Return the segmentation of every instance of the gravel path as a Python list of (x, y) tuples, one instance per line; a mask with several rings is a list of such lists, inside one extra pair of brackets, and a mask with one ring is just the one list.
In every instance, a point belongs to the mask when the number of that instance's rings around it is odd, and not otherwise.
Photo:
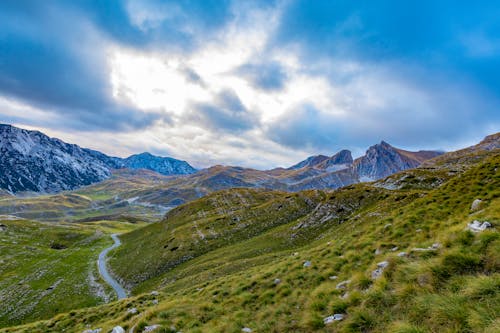
[(102, 277), (115, 291), (118, 297), (118, 299), (122, 299), (127, 297), (126, 291), (109, 273), (106, 266), (106, 257), (109, 251), (121, 245), (121, 241), (116, 234), (110, 235), (114, 241), (113, 245), (105, 249), (99, 254), (98, 262), (98, 268), (99, 272)]

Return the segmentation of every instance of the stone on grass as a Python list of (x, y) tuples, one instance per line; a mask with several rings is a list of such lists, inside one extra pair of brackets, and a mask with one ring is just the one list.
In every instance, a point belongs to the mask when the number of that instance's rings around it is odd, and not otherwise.
[(378, 255), (382, 253), (382, 251), (378, 248), (377, 248), (374, 253), (376, 255)]
[(345, 292), (344, 294), (339, 297), (342, 299), (347, 299), (349, 296), (349, 292)]
[(251, 333), (252, 331), (252, 329), (248, 327), (243, 327), (241, 331), (247, 333)]
[(346, 280), (341, 282), (336, 285), (336, 289), (346, 289), (348, 284), (352, 281), (350, 280)]
[(401, 252), (396, 255), (399, 257), (403, 257), (407, 256), (407, 253), (405, 252)]
[(339, 277), (335, 275), (333, 275), (328, 277), (330, 278), (328, 279), (333, 280), (335, 280)]
[(394, 252), (398, 250), (399, 248), (396, 246), (392, 248), (391, 251)]
[(159, 294), (159, 292), (157, 291), (153, 291), (152, 290), (151, 295), (156, 296), (160, 295)]
[(386, 261), (382, 261), (377, 264), (377, 270), (376, 268), (373, 272), (372, 270), (371, 277), (372, 279), (376, 279), (382, 276), (384, 269), (390, 264)]
[(137, 314), (138, 312), (138, 310), (134, 307), (129, 309), (128, 308), (127, 313), (132, 314)]
[(480, 199), (476, 199), (472, 202), (471, 207), (471, 211), (476, 211), (480, 209), (483, 201)]
[(487, 229), (492, 227), (491, 223), (490, 223), (486, 221), (482, 223), (480, 221), (476, 220), (474, 220), (474, 221), (468, 224), (467, 227), (467, 228), (473, 232), (481, 232)]
[(312, 265), (311, 261), (308, 260), (304, 262), (303, 267), (310, 267)]
[(377, 263), (377, 267), (382, 268), (386, 268), (389, 264), (389, 262), (387, 261), (384, 261)]
[(103, 330), (100, 328), (96, 328), (98, 329), (88, 329), (82, 332), (85, 333), (99, 333)]
[(277, 285), (281, 283), (281, 280), (279, 278), (275, 278), (277, 279), (273, 279), (275, 280), (273, 281), (275, 285)]
[(146, 326), (143, 331), (143, 333), (148, 333), (152, 332), (161, 327), (160, 325), (156, 324), (154, 325)]
[(344, 315), (342, 314), (335, 314), (324, 318), (324, 324), (327, 325), (332, 323), (336, 321), (340, 321), (344, 319)]
[(120, 326), (115, 326), (112, 331), (111, 333), (125, 333), (125, 330)]

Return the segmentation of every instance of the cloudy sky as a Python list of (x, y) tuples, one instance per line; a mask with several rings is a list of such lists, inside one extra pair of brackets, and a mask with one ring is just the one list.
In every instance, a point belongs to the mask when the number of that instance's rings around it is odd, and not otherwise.
[(330, 155), (344, 147), (359, 155), (370, 145), (383, 140), (406, 149), (454, 149), (471, 144), (500, 129), (500, 6), (494, 1), (426, 1), (351, 1), (322, 0), (244, 1), (202, 0), (170, 1), (148, 0), (98, 1), (5, 0), (0, 2), (0, 122), (38, 130), (67, 141), (119, 156), (145, 151), (186, 160), (199, 167), (217, 164), (240, 165), (259, 168), (290, 165), (310, 155), (321, 153)]

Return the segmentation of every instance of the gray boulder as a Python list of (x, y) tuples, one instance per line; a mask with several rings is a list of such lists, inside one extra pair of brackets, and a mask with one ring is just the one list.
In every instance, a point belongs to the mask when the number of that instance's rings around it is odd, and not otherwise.
[(468, 224), (467, 227), (467, 228), (473, 232), (481, 232), (487, 229), (492, 227), (491, 223), (490, 223), (486, 221), (482, 223), (480, 221), (476, 220), (474, 220), (474, 221)]
[(479, 209), (481, 208), (483, 201), (480, 199), (476, 199), (472, 202), (470, 210), (474, 212), (475, 211), (481, 210)]
[(327, 325), (332, 323), (336, 321), (340, 321), (344, 319), (344, 315), (342, 314), (335, 314), (324, 318), (324, 324)]
[(112, 331), (112, 333), (125, 333), (125, 330), (120, 326), (115, 326)]

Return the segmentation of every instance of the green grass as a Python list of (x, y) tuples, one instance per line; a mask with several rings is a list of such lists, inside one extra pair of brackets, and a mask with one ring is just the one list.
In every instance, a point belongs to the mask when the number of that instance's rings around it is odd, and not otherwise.
[(113, 221), (103, 221), (79, 225), (63, 223), (58, 225), (19, 219), (4, 220), (0, 218), (0, 222), (3, 226), (0, 236), (0, 298), (2, 302), (0, 313), (0, 326), (8, 326), (45, 318), (49, 318), (60, 312), (102, 304), (106, 300), (115, 298), (114, 293), (101, 280), (97, 271), (96, 261), (99, 251), (112, 244), (109, 234), (131, 231), (139, 225)]
[[(315, 191), (292, 194), (272, 191), (234, 190), (219, 192), (171, 211), (163, 221), (133, 231), (121, 237), (125, 244), (113, 253), (112, 268), (129, 284), (134, 286), (137, 296), (118, 302), (59, 315), (49, 320), (6, 329), (1, 332), (80, 332), (87, 328), (102, 328), (104, 333), (117, 324), (127, 328), (158, 324), (167, 332), (172, 327), (183, 332), (240, 332), (244, 326), (258, 332), (498, 332), (500, 327), (500, 233), (500, 153), (493, 151), (465, 156), (453, 155), (451, 162), (441, 158), (437, 164), (422, 171), (411, 170), (396, 177), (399, 186), (392, 190), (380, 187), (380, 183), (355, 185), (328, 193)], [(495, 229), (476, 234), (465, 230), (467, 223), (475, 219), (491, 221)], [(335, 313), (343, 313), (346, 319), (325, 326), (322, 319)], [(382, 260), (389, 263), (379, 278), (372, 280), (371, 273)], [(476, 197), (484, 200), (482, 210), (472, 213), (469, 206)], [(351, 280), (345, 289), (337, 289), (337, 283)], [(138, 314), (132, 315), (126, 312), (131, 307), (138, 308)], [(304, 261), (311, 261), (311, 267), (304, 267)], [(151, 294), (152, 289), (160, 291), (158, 296)], [(429, 249), (434, 243), (440, 243), (436, 249)], [(397, 256), (403, 250), (407, 256)]]

